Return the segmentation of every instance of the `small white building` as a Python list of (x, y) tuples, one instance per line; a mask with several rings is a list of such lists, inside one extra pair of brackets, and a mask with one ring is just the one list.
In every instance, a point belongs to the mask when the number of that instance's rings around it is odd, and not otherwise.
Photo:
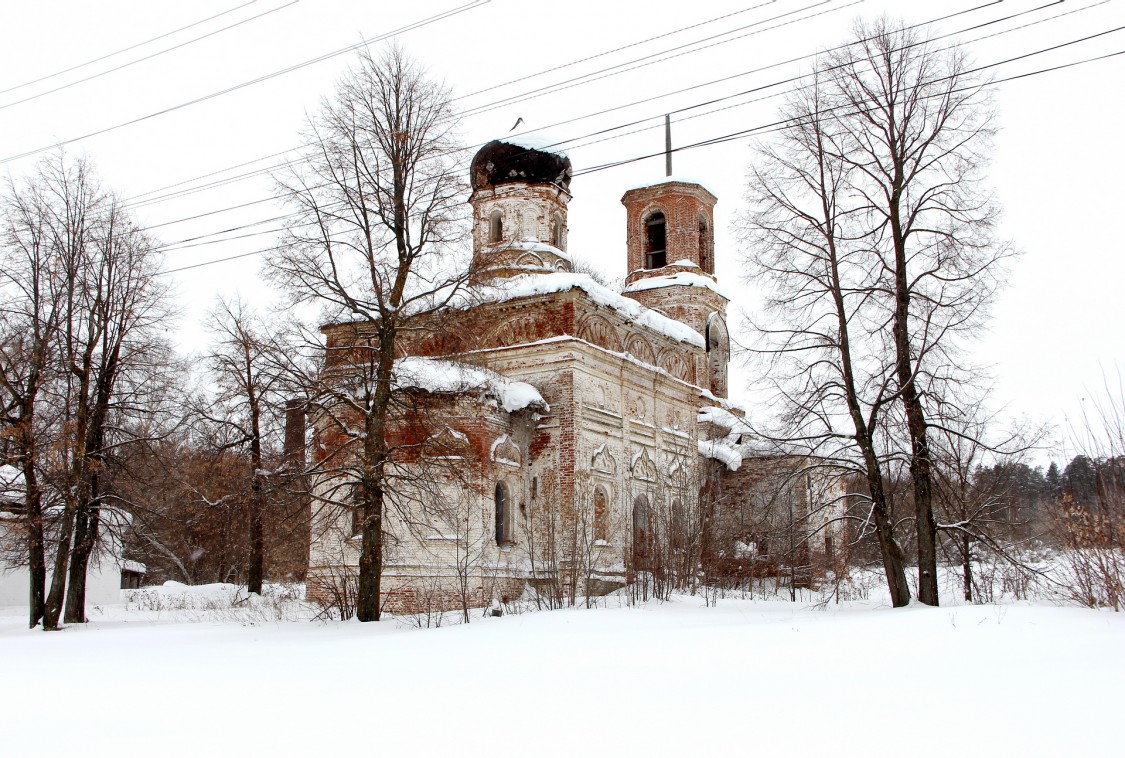
[[(27, 563), (26, 538), (22, 474), (13, 466), (1, 465), (0, 470), (0, 608), (28, 606), (30, 577)], [(136, 583), (136, 577), (144, 574), (145, 567), (137, 562), (123, 560), (119, 529), (113, 528), (104, 531), (105, 535), (91, 559), (87, 575), (86, 599), (87, 607), (121, 603), (123, 567), (131, 582)], [(125, 526), (128, 516), (118, 511), (111, 511), (112, 527)], [(48, 555), (47, 588), (52, 580), (51, 559)]]

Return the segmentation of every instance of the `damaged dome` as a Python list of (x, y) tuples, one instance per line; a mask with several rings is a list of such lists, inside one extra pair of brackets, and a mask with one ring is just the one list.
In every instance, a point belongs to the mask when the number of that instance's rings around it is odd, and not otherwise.
[(470, 166), (470, 177), (473, 190), (487, 189), (510, 183), (551, 184), (568, 191), (572, 173), (572, 163), (566, 155), (548, 151), (528, 144), (526, 138), (520, 142), (499, 140), (493, 140), (482, 147), (475, 156)]

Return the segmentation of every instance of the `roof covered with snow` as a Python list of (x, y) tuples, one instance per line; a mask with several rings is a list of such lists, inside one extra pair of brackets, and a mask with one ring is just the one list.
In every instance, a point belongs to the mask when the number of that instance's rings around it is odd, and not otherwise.
[(517, 276), (482, 287), (478, 292), (482, 300), (494, 302), (579, 289), (583, 291), (596, 303), (612, 308), (630, 320), (671, 338), (701, 348), (705, 347), (703, 337), (691, 327), (656, 312), (597, 283), (587, 274), (559, 273)]
[(498, 406), (509, 412), (514, 412), (526, 409), (541, 411), (549, 411), (549, 406), (536, 388), (528, 383), (510, 380), (490, 370), (452, 361), (420, 357), (408, 357), (395, 361), (393, 382), (398, 389), (417, 389), (436, 394), (465, 394), (478, 393), (481, 397), (494, 400)]
[(732, 471), (738, 470), (745, 458), (776, 453), (767, 449), (762, 439), (756, 434), (746, 419), (732, 412), (729, 405), (727, 407), (717, 406), (706, 406), (699, 409), (697, 419), (700, 424), (709, 424), (723, 433), (712, 439), (698, 441), (699, 452), (703, 457), (719, 461)]

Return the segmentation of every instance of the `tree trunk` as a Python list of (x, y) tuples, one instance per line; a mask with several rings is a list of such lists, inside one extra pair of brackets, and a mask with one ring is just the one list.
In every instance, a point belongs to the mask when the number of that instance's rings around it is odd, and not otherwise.
[[(865, 419), (859, 399), (852, 356), (848, 314), (839, 267), (839, 258), (835, 242), (834, 232), (829, 236), (828, 245), (832, 296), (836, 311), (841, 371), (846, 401), (855, 432), (855, 439), (863, 458), (874, 521), (882, 560), (893, 607), (908, 606), (911, 595), (905, 572), (904, 556), (894, 537), (892, 521), (888, 512), (885, 488), (872, 430), (875, 425), (875, 409), (869, 419)], [(827, 218), (832, 218), (826, 195), (822, 193), (825, 203), (822, 208)]]
[(249, 549), (247, 583), (247, 590), (251, 593), (261, 594), (264, 580), (264, 546), (263, 523), (263, 507), (260, 484), (256, 480), (249, 531)]
[(972, 602), (972, 585), (973, 577), (971, 563), (971, 538), (967, 533), (962, 535), (963, 575), (963, 580), (964, 600)]
[(264, 538), (263, 533), (264, 493), (260, 428), (260, 405), (253, 374), (253, 366), (249, 344), (244, 342), (245, 374), (244, 378), (249, 403), (251, 430), (251, 455), (250, 459), (252, 488), (252, 510), (249, 527), (249, 550), (247, 588), (249, 592), (261, 595), (264, 576)]
[(64, 623), (84, 623), (88, 620), (85, 615), (85, 598), (86, 582), (89, 560), (96, 545), (99, 528), (99, 509), (95, 507), (90, 509), (82, 507), (76, 515), (75, 524), (75, 531), (67, 585)]
[[(937, 531), (932, 502), (932, 476), (927, 421), (915, 380), (909, 328), (909, 308), (911, 295), (907, 271), (906, 241), (900, 219), (897, 189), (891, 198), (890, 218), (895, 250), (895, 286), (896, 298), (893, 327), (896, 356), (896, 372), (907, 421), (911, 445), (911, 454), (909, 468), (913, 486), (918, 564), (918, 599), (923, 603), (934, 606), (939, 604), (937, 573)], [(896, 169), (896, 188), (899, 183), (900, 171)]]
[(869, 490), (872, 500), (872, 515), (880, 548), (881, 555), (893, 607), (902, 607), (909, 604), (911, 596), (909, 585), (906, 578), (904, 556), (893, 535), (893, 525), (888, 513), (881, 477), (868, 475)]
[(381, 609), (381, 576), (383, 565), (382, 523), (383, 517), (383, 493), (381, 487), (376, 486), (367, 496), (363, 511), (362, 544), (359, 562), (359, 580), (356, 616), (360, 622), (379, 621)]
[[(99, 523), (99, 506), (102, 482), (101, 474), (106, 467), (105, 448), (106, 428), (122, 343), (119, 339), (111, 342), (102, 341), (103, 358), (93, 373), (94, 397), (84, 435), (78, 438), (82, 441), (82, 458), (77, 467), (80, 490), (86, 497), (77, 501), (74, 522), (74, 531), (66, 592), (65, 623), (85, 623), (85, 592), (89, 559), (96, 545)], [(87, 358), (87, 373), (91, 364)]]
[(73, 534), (74, 518), (74, 509), (67, 506), (63, 515), (60, 527), (60, 533), (55, 546), (56, 550), (53, 565), (53, 574), (50, 589), (46, 598), (43, 620), (43, 630), (48, 631), (58, 630), (64, 602), (64, 590), (68, 573), (71, 542)]
[(45, 612), (46, 572), (44, 544), (45, 540), (41, 497), (35, 473), (28, 463), (24, 468), (27, 503), (28, 556), (29, 560), (29, 628), (34, 628), (43, 620)]

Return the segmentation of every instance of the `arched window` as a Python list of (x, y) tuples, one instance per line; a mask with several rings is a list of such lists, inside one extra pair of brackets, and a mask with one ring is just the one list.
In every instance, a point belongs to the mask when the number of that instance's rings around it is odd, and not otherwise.
[(608, 500), (605, 491), (602, 487), (598, 487), (594, 492), (593, 501), (593, 531), (595, 540), (605, 541), (609, 541), (609, 515)]
[(633, 508), (633, 517), (632, 554), (634, 571), (646, 571), (650, 569), (651, 546), (652, 536), (651, 531), (649, 505), (647, 497), (643, 493), (635, 498)]
[(729, 338), (725, 323), (719, 313), (713, 313), (708, 318), (706, 330), (706, 339), (710, 389), (712, 393), (720, 397), (726, 397), (728, 390), (727, 381), (730, 350), (729, 345)]
[(494, 210), (489, 217), (489, 243), (493, 244), (501, 242), (503, 238), (503, 222), (501, 210)]
[(688, 528), (685, 511), (681, 499), (677, 498), (672, 501), (671, 512), (671, 544), (673, 549), (680, 550), (686, 549), (688, 545)]
[(644, 265), (646, 269), (652, 269), (664, 267), (667, 263), (666, 250), (666, 221), (663, 212), (656, 211), (645, 220), (645, 258)]
[(564, 224), (561, 215), (557, 213), (552, 216), (550, 228), (550, 245), (561, 250), (564, 248)]
[(505, 545), (511, 543), (510, 526), (510, 499), (507, 487), (503, 482), (496, 483), (494, 499), (495, 503), (495, 540), (497, 545)]
[(707, 273), (714, 273), (712, 254), (713, 250), (709, 226), (706, 217), (700, 216), (698, 220), (698, 226), (699, 264), (701, 269)]

